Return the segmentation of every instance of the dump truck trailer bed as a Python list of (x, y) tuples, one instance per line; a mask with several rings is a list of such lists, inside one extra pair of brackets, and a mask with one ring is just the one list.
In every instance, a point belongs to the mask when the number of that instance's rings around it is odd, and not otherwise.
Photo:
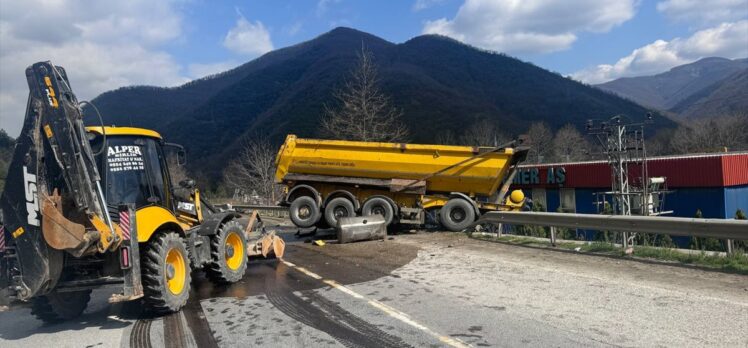
[(461, 229), (470, 224), (485, 210), (514, 209), (522, 205), (524, 199), (519, 192), (513, 194), (514, 201), (504, 201), (507, 185), (502, 185), (518, 163), (525, 158), (527, 149), (512, 143), (497, 148), (462, 146), (435, 145), (307, 139), (301, 139), (289, 134), (276, 157), (276, 182), (287, 185), (287, 194), (283, 202), (289, 205), (292, 220), (299, 227), (334, 225), (338, 217), (379, 214), (385, 215), (389, 222), (424, 224), (425, 212), (441, 210), (449, 204), (447, 215), (440, 211), (441, 223), (450, 230)]

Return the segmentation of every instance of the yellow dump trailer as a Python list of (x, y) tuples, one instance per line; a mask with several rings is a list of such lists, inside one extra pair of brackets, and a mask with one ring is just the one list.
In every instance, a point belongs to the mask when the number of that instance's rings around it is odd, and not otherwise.
[(527, 149), (512, 143), (500, 148), (327, 140), (303, 139), (289, 134), (276, 157), (276, 182), (285, 184), (288, 188), (284, 203), (290, 206), (290, 217), (298, 227), (334, 226), (338, 218), (347, 216), (381, 214), (389, 222), (424, 224), (425, 214), (432, 211), (444, 227), (451, 230), (461, 230), (472, 224), (483, 211), (501, 209), (517, 209), (523, 205), (524, 199), (520, 191), (513, 192), (508, 199), (504, 199), (510, 181), (503, 180), (513, 173), (516, 164), (525, 158)]

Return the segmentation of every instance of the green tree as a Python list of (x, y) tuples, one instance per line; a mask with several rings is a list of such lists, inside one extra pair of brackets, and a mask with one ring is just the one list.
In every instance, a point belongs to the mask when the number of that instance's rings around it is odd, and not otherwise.
[[(719, 240), (714, 238), (710, 238), (692, 237), (691, 242), (691, 249), (698, 250), (720, 251), (724, 251), (724, 248), (722, 244)], [(701, 210), (697, 209), (694, 218), (703, 218), (703, 214)]]
[[(547, 238), (549, 237), (549, 230), (546, 226), (542, 226), (522, 225), (517, 227), (517, 233), (521, 235), (538, 237)], [(532, 206), (531, 211), (536, 212), (544, 212), (545, 210), (544, 206), (540, 203), (534, 202)]]
[[(738, 240), (734, 241), (735, 250), (742, 250), (744, 253), (748, 248), (748, 241), (744, 240)], [(748, 218), (745, 213), (742, 209), (738, 209), (736, 212), (735, 217), (736, 220), (748, 220)]]

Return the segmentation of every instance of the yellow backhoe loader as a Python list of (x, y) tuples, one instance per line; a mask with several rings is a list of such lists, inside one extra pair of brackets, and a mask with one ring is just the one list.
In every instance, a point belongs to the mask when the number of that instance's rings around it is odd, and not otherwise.
[(183, 164), (186, 155), (180, 145), (166, 143), (156, 131), (127, 127), (84, 127), (81, 106), (71, 89), (64, 69), (47, 62), (33, 64), (26, 71), (30, 92), (24, 125), (12, 157), (0, 205), (0, 307), (16, 301), (31, 301), (33, 314), (46, 322), (74, 318), (86, 308), (92, 289), (109, 284), (122, 284), (122, 291), (112, 295), (111, 302), (141, 299), (154, 312), (175, 312), (185, 305), (190, 292), (192, 270), (205, 270), (211, 280), (217, 283), (233, 283), (244, 277), (249, 253), (258, 250), (282, 256), (284, 242), (272, 234), (264, 234), (258, 239), (248, 243), (247, 238), (257, 224), (240, 224), (241, 216), (234, 212), (220, 212), (201, 197), (192, 180), (184, 180), (176, 186), (171, 182), (166, 157), (171, 150)]

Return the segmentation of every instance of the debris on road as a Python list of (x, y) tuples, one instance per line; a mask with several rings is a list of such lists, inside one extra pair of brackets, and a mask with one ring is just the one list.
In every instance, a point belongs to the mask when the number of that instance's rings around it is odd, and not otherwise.
[(344, 217), (339, 219), (336, 227), (339, 244), (343, 244), (351, 242), (380, 239), (385, 239), (387, 232), (387, 226), (385, 218), (380, 215), (371, 215), (373, 216), (351, 217)]

